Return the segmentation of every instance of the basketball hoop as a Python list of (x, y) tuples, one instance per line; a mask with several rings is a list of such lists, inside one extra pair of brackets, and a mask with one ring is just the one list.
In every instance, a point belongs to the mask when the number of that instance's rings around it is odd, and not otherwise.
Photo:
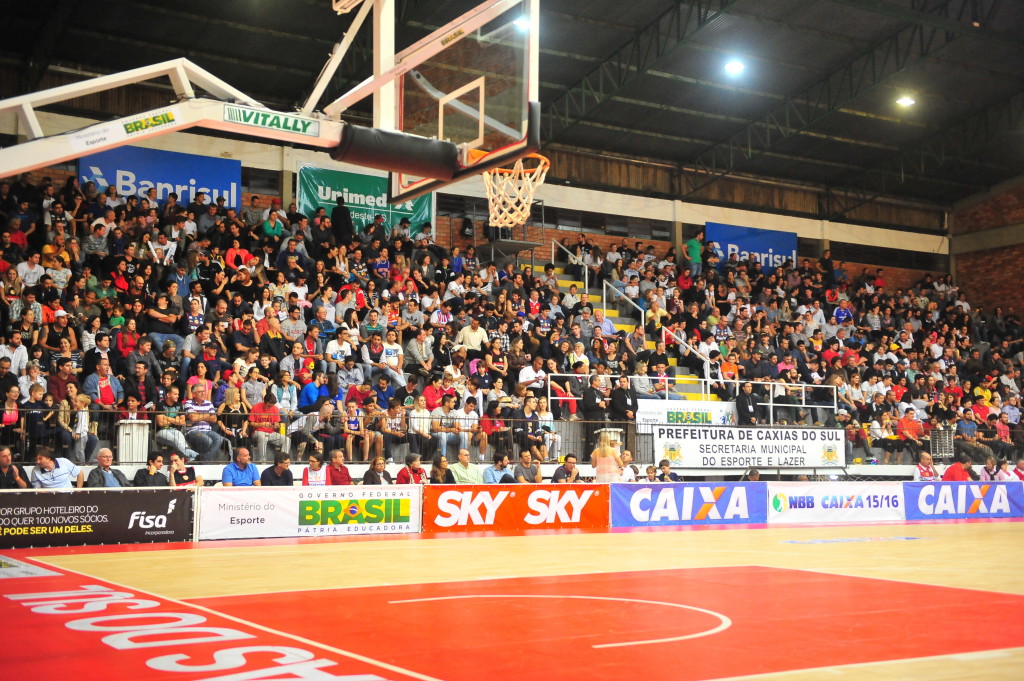
[[(490, 226), (497, 228), (511, 228), (524, 225), (530, 217), (530, 211), (536, 187), (544, 182), (550, 163), (547, 158), (539, 154), (529, 154), (517, 160), (512, 168), (496, 168), (482, 172), (489, 205)], [(524, 168), (524, 160), (529, 167)]]

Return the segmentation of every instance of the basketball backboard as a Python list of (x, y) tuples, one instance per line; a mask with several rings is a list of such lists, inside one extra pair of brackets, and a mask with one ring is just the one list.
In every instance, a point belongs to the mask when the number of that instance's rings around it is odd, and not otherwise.
[(396, 66), (408, 67), (398, 79), (396, 125), (400, 132), (452, 142), (458, 146), (460, 171), (448, 182), (397, 172), (392, 174), (391, 200), (399, 202), (484, 170), (508, 163), (539, 148), (539, 119), (537, 58), (538, 0), (522, 0), (514, 2), (488, 2), (432, 34), (450, 42), (436, 54), (413, 64), (425, 39), (396, 55)]

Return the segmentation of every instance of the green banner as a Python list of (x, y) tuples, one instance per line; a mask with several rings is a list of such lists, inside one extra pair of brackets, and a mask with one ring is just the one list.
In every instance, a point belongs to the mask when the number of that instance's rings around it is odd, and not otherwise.
[(424, 222), (433, 222), (433, 194), (428, 194), (412, 200), (393, 205), (387, 203), (388, 190), (386, 178), (307, 166), (299, 169), (297, 195), (299, 209), (302, 213), (312, 216), (318, 207), (323, 207), (329, 216), (337, 204), (336, 198), (341, 195), (351, 212), (353, 222), (358, 233), (371, 222), (376, 214), (382, 214), (389, 228), (396, 226), (403, 217), (410, 219), (410, 236), (419, 233)]

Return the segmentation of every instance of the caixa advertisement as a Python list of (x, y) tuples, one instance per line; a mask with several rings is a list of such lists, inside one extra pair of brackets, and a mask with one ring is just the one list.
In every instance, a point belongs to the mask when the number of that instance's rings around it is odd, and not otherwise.
[(190, 490), (156, 489), (111, 490), (95, 489), (41, 492), (33, 491), (0, 493), (0, 548), (18, 548), (54, 546), (183, 541), (192, 540), (193, 496)]

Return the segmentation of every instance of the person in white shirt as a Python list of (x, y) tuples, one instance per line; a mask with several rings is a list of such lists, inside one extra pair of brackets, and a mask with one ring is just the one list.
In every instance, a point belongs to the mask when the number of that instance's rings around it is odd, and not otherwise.
[(545, 389), (547, 373), (542, 369), (544, 358), (536, 355), (532, 361), (531, 365), (525, 366), (520, 372), (518, 379), (518, 387), (524, 387), (528, 389), (541, 390)]
[(404, 355), (402, 347), (398, 342), (398, 333), (393, 329), (389, 329), (386, 333), (386, 339), (383, 345), (384, 349), (382, 357), (383, 362), (391, 369), (387, 372), (396, 386), (400, 387), (404, 387), (407, 382), (403, 372), (404, 364)]
[(29, 255), (27, 261), (19, 263), (16, 268), (18, 274), (26, 287), (32, 286), (36, 286), (45, 272), (45, 268), (40, 265), (40, 253), (34, 252)]
[(628, 450), (623, 450), (620, 456), (623, 466), (621, 473), (621, 482), (636, 482), (636, 473), (631, 466), (633, 459), (632, 453)]

